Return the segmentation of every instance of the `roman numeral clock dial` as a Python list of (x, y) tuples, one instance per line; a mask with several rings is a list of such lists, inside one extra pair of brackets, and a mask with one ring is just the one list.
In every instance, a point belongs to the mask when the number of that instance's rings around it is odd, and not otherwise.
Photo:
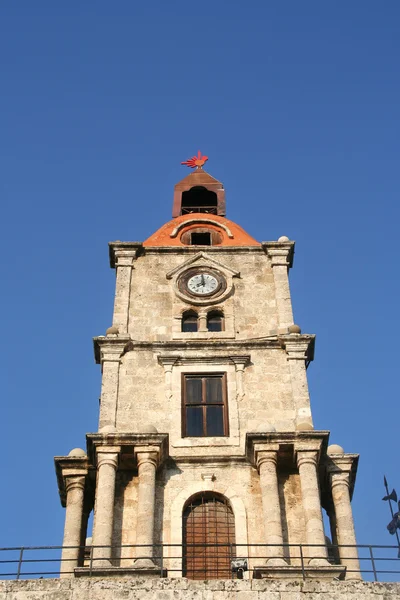
[(191, 276), (187, 283), (188, 290), (192, 293), (198, 295), (206, 295), (211, 294), (215, 292), (219, 286), (218, 280), (212, 275), (208, 273), (202, 273)]

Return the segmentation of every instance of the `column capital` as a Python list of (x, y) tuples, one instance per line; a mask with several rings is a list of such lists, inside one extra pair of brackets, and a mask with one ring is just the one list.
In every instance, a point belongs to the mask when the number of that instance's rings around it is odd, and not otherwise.
[(262, 464), (268, 463), (272, 463), (276, 467), (278, 459), (278, 449), (269, 449), (265, 450), (255, 451), (256, 463), (257, 468), (259, 472)]
[(88, 458), (85, 454), (81, 456), (66, 456), (62, 457), (58, 456), (54, 458), (57, 480), (61, 504), (64, 508), (66, 505), (66, 500), (68, 489), (68, 485), (72, 485), (72, 481), (79, 482), (82, 478), (84, 484), (89, 472), (89, 465)]
[(327, 455), (325, 462), (327, 485), (333, 487), (333, 483), (335, 480), (335, 485), (343, 484), (348, 485), (351, 498), (354, 490), (354, 488), (359, 458), (359, 454), (349, 454), (331, 454)]
[(68, 496), (68, 494), (71, 490), (76, 489), (84, 490), (86, 481), (86, 476), (82, 475), (79, 476), (75, 475), (73, 476), (69, 475), (71, 476), (66, 476), (65, 481), (65, 487), (67, 494)]
[(111, 466), (116, 470), (118, 466), (118, 461), (121, 448), (118, 446), (101, 446), (96, 448), (96, 461), (98, 470), (102, 466), (106, 464)]
[(177, 363), (178, 363), (181, 357), (179, 356), (175, 356), (163, 355), (159, 354), (157, 358), (158, 358), (158, 363), (164, 367), (165, 371), (171, 371), (173, 367)]
[(95, 359), (97, 364), (103, 365), (106, 362), (115, 362), (120, 363), (121, 357), (127, 346), (131, 341), (131, 336), (125, 334), (123, 335), (101, 336), (93, 338)]
[(109, 246), (110, 264), (111, 268), (116, 268), (122, 266), (129, 267), (133, 267), (133, 263), (137, 258), (142, 248), (142, 242), (122, 242), (116, 241), (114, 242), (110, 242)]
[(137, 463), (139, 468), (144, 464), (150, 464), (156, 469), (159, 464), (159, 452), (155, 451), (144, 451), (140, 450), (135, 452), (135, 454), (137, 459)]
[(311, 464), (316, 467), (317, 467), (319, 459), (319, 452), (316, 450), (301, 450), (296, 452), (296, 457), (297, 465), (299, 468), (304, 464)]
[(288, 268), (291, 268), (293, 264), (295, 242), (289, 240), (280, 242), (278, 241), (266, 242), (262, 242), (262, 247), (266, 253), (271, 259), (271, 267), (280, 266), (284, 266)]
[(281, 345), (285, 350), (287, 354), (287, 360), (295, 360), (310, 361), (314, 359), (315, 335), (305, 334), (285, 334), (277, 336)]
[(156, 469), (160, 465), (163, 459), (162, 452), (162, 447), (154, 445), (140, 445), (134, 447), (134, 454), (136, 458), (138, 466), (145, 463), (152, 463)]
[(250, 362), (250, 355), (233, 355), (229, 356), (230, 360), (234, 363), (236, 371), (237, 370), (244, 370), (244, 369)]

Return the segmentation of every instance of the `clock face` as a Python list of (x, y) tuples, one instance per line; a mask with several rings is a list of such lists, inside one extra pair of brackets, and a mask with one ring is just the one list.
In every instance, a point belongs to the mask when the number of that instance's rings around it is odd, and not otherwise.
[(220, 287), (219, 281), (212, 274), (204, 272), (205, 273), (199, 273), (192, 276), (187, 280), (187, 287), (189, 291), (193, 294), (200, 295), (200, 296), (212, 294), (214, 292)]

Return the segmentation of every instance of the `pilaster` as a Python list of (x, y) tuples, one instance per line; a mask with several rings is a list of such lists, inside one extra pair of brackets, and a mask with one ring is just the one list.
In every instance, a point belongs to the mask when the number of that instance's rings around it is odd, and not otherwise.
[(263, 242), (262, 246), (271, 260), (271, 264), (273, 272), (278, 318), (278, 328), (286, 328), (293, 324), (293, 315), (288, 275), (288, 271), (293, 263), (294, 248), (295, 242), (286, 240), (285, 241), (269, 242)]
[(99, 431), (105, 427), (116, 428), (118, 394), (119, 384), (119, 372), (122, 355), (126, 346), (130, 340), (130, 336), (115, 334), (109, 334), (105, 337), (100, 337), (94, 338), (95, 352), (96, 361), (101, 364), (102, 374), (101, 392), (99, 422)]
[(141, 244), (135, 243), (128, 244), (114, 242), (110, 244), (110, 250), (111, 266), (116, 267), (116, 289), (114, 305), (113, 326), (117, 327), (122, 334), (127, 333), (129, 328), (129, 308), (132, 274)]
[(296, 413), (296, 423), (309, 423), (312, 427), (312, 420), (309, 391), (306, 370), (306, 361), (312, 360), (315, 341), (315, 335), (303, 335), (295, 333), (292, 333), (279, 336), (279, 341), (286, 352), (290, 373), (294, 406)]

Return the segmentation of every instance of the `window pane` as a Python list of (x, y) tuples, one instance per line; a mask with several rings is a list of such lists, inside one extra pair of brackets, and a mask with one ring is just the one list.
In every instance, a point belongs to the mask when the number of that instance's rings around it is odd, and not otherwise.
[(202, 380), (199, 378), (186, 378), (186, 403), (191, 404), (202, 403)]
[(224, 436), (223, 415), (223, 406), (208, 406), (206, 409), (206, 418), (207, 436)]
[(219, 377), (206, 378), (206, 403), (223, 403), (222, 394), (222, 379), (223, 378)]
[(222, 331), (222, 316), (214, 313), (215, 314), (211, 314), (207, 320), (207, 327), (208, 331), (218, 331), (216, 332)]
[(186, 407), (186, 436), (203, 436), (203, 409), (200, 407)]
[(191, 316), (187, 317), (183, 317), (182, 322), (182, 332), (197, 332), (198, 328), (198, 321), (196, 316)]

